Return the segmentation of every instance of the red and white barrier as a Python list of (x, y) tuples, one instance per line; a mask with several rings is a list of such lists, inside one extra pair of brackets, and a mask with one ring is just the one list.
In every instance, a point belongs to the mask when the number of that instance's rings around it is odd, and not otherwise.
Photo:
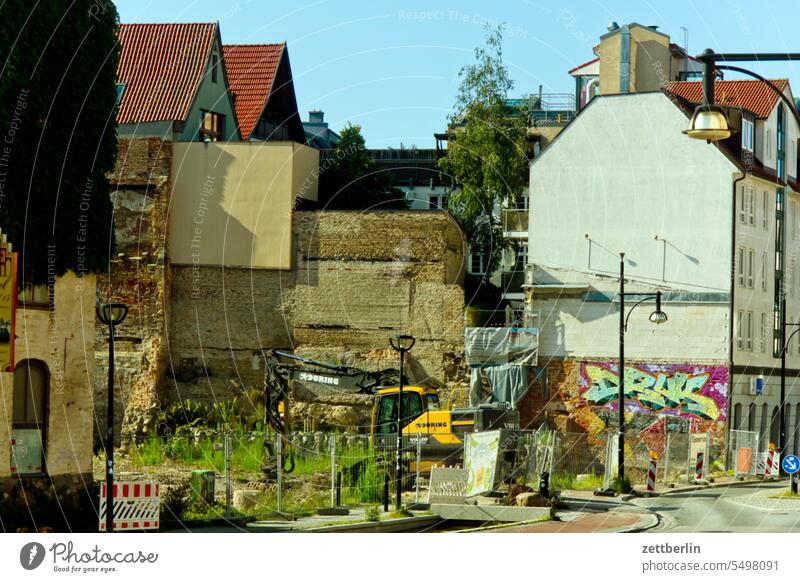
[(696, 457), (695, 474), (695, 480), (699, 481), (703, 480), (704, 476), (705, 469), (704, 460), (704, 452), (698, 452)]
[(651, 458), (650, 460), (647, 477), (647, 485), (646, 490), (649, 492), (654, 492), (656, 484), (657, 464), (657, 458)]
[[(158, 529), (160, 503), (158, 482), (120, 482), (113, 485), (113, 500), (114, 504), (113, 527), (115, 531), (123, 530), (128, 531), (152, 529)], [(107, 495), (107, 485), (103, 483), (101, 489), (99, 519), (99, 531), (106, 531)]]
[(765, 476), (771, 476), (773, 473), (774, 459), (774, 455), (775, 451), (771, 446), (766, 457), (766, 461)]

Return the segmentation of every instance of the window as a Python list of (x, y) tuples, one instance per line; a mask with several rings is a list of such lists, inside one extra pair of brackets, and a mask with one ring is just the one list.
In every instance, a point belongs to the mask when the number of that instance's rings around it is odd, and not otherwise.
[(480, 248), (477, 248), (471, 252), (471, 274), (485, 274), (488, 266), (488, 256), (484, 249)]
[(213, 112), (201, 110), (201, 124), (199, 132), (199, 139), (204, 142), (213, 141), (218, 141), (223, 138), (224, 130), (224, 115)]
[(768, 158), (772, 156), (772, 131), (768, 129), (766, 133), (765, 144), (765, 158)]
[(754, 249), (747, 249), (747, 287), (752, 289), (754, 286)]
[(746, 324), (745, 319), (745, 313), (742, 309), (737, 312), (737, 323), (736, 328), (737, 346), (739, 350), (745, 350), (746, 341), (745, 338), (745, 328)]
[(734, 407), (733, 430), (740, 430), (741, 425), (742, 421), (741, 414), (742, 407), (741, 403), (737, 403)]
[(761, 273), (761, 287), (762, 291), (767, 291), (767, 271), (768, 261), (767, 252), (762, 252)]
[(739, 218), (740, 223), (742, 224), (755, 225), (755, 203), (754, 199), (755, 195), (752, 187), (747, 187), (743, 189), (742, 196), (742, 201), (740, 209)]
[(11, 472), (20, 475), (45, 473), (44, 460), (44, 448), (47, 411), (48, 376), (46, 364), (35, 360), (25, 360), (17, 365), (14, 373), (13, 392), (12, 426), (11, 437), (12, 443)]
[(759, 351), (762, 353), (766, 351), (767, 342), (768, 324), (768, 315), (763, 311), (760, 315), (759, 345)]
[(754, 142), (754, 124), (752, 119), (743, 116), (742, 121), (742, 149), (749, 152), (753, 152), (754, 148), (753, 146)]
[(217, 83), (218, 56), (215, 51), (212, 55), (211, 66), (211, 79), (212, 83)]
[(750, 310), (745, 313), (745, 351), (753, 352), (753, 314)]
[(742, 247), (738, 247), (737, 252), (737, 264), (738, 282), (740, 287), (745, 287), (745, 249)]
[(30, 283), (26, 283), (23, 288), (19, 291), (17, 299), (20, 304), (25, 307), (49, 307), (52, 303), (52, 298), (50, 293), (51, 287), (46, 284), (35, 285)]
[(763, 203), (762, 222), (762, 226), (764, 230), (768, 230), (769, 220), (769, 208), (770, 196), (768, 191), (763, 191)]
[(770, 420), (770, 429), (769, 433), (770, 437), (769, 443), (778, 443), (779, 438), (779, 424), (778, 420), (779, 414), (779, 407), (775, 406), (773, 409), (772, 416)]
[(441, 194), (433, 194), (429, 196), (429, 209), (448, 209), (447, 200), (447, 193)]
[(755, 403), (750, 403), (749, 407), (748, 418), (748, 426), (747, 430), (753, 432), (755, 427), (756, 407)]
[(768, 419), (768, 406), (765, 402), (762, 406), (760, 424), (760, 435), (762, 442), (766, 437), (767, 430), (768, 424), (767, 425)]

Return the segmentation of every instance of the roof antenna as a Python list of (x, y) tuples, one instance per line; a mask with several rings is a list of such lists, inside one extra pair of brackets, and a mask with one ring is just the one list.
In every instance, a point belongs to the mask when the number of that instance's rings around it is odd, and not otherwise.
[(688, 74), (688, 63), (689, 59), (688, 44), (688, 28), (683, 26), (679, 27), (683, 30), (684, 36), (684, 51), (685, 53), (683, 61), (684, 65), (684, 79), (682, 80), (687, 80)]

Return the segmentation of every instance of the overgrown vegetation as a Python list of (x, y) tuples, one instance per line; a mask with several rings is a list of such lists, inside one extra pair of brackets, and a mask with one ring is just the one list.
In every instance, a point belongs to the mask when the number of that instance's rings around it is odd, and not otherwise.
[(472, 249), (482, 249), (488, 256), (487, 279), (497, 268), (504, 251), (513, 247), (511, 242), (503, 237), (502, 221), (494, 212), (496, 207), (515, 207), (527, 183), (528, 158), (526, 137), (530, 111), (509, 103), (508, 96), (515, 86), (502, 57), (502, 26), (488, 27), (484, 46), (476, 48), (474, 62), (461, 68), (459, 72), (460, 83), (453, 112), (449, 119), (447, 155), (440, 159), (439, 166), (444, 172), (453, 177), (458, 187), (449, 197), (448, 206), (460, 224)]
[(320, 207), (327, 210), (366, 210), (407, 209), (408, 204), (402, 191), (392, 185), (393, 178), (390, 173), (377, 171), (376, 163), (367, 150), (360, 126), (349, 124), (340, 133), (340, 140), (328, 158), (321, 161), (319, 180), (319, 199)]
[(60, 275), (71, 269), (79, 274), (105, 270), (113, 244), (112, 207), (106, 174), (114, 169), (117, 149), (115, 130), (116, 85), (115, 81), (119, 49), (116, 36), (118, 12), (112, 2), (91, 0), (52, 0), (41, 5), (23, 0), (9, 0), (0, 4), (0, 60), (3, 64), (0, 78), (0, 134), (3, 140), (3, 186), (0, 192), (0, 227), (20, 253), (20, 283), (46, 283), (51, 274)]

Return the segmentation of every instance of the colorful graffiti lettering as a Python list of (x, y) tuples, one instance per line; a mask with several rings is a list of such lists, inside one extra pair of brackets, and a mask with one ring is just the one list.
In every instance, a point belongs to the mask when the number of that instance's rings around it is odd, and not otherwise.
[[(639, 365), (625, 368), (625, 387), (626, 409), (661, 414), (672, 414), (684, 417), (713, 421), (724, 420), (727, 389), (727, 368), (723, 366), (657, 365)], [(603, 406), (616, 409), (619, 385), (617, 369), (611, 363), (581, 364), (582, 398), (591, 406)]]

